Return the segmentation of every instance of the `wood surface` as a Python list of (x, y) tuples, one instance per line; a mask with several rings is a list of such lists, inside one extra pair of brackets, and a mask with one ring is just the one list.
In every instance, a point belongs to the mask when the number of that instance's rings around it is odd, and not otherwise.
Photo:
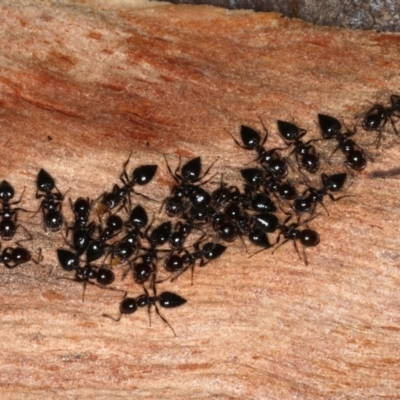
[[(400, 326), (399, 271), (400, 178), (370, 179), (370, 172), (399, 167), (399, 141), (388, 128), (378, 151), (373, 144), (376, 135), (359, 130), (354, 139), (365, 148), (369, 165), (360, 174), (347, 168), (339, 151), (327, 161), (335, 144), (321, 142), (322, 172), (344, 171), (349, 174), (344, 193), (353, 195), (338, 202), (325, 201), (329, 217), (321, 207), (310, 225), (322, 235), (320, 245), (307, 251), (309, 266), (299, 259), (290, 242), (272, 254), (271, 249), (249, 258), (256, 248), (235, 242), (221, 259), (195, 271), (193, 287), (188, 274), (159, 286), (183, 295), (189, 301), (178, 309), (161, 311), (177, 332), (177, 338), (153, 312), (151, 326), (145, 309), (115, 322), (102, 316), (103, 312), (117, 316), (121, 293), (89, 285), (82, 303), (82, 285), (59, 277), (67, 275), (58, 267), (54, 249), (65, 245), (62, 233), (44, 232), (40, 214), (20, 213), (20, 221), (33, 235), (35, 240), (25, 243), (35, 257), (39, 247), (43, 252), (42, 267), (32, 263), (10, 270), (0, 267), (0, 398), (5, 399), (159, 399), (400, 399)], [(238, 148), (225, 130), (237, 135), (240, 124), (247, 124), (261, 130), (260, 115), (270, 131), (267, 146), (284, 145), (277, 135), (276, 119), (292, 121), (309, 131), (306, 137), (319, 138), (316, 113), (334, 114), (350, 127), (361, 121), (354, 117), (377, 101), (388, 103), (390, 94), (400, 92), (400, 35), (319, 27), (271, 14), (224, 10), (205, 6), (176, 6), (159, 3), (102, 2), (95, 1), (1, 2), (0, 45), (0, 178), (12, 182), (18, 196), (26, 186), (21, 205), (28, 210), (36, 210), (35, 181), (39, 168), (45, 168), (56, 180), (59, 189), (69, 197), (88, 196), (93, 199), (116, 183), (131, 150), (129, 170), (144, 163), (157, 163), (159, 168), (154, 181), (140, 191), (160, 201), (168, 194), (173, 182), (163, 161), (164, 152), (175, 166), (179, 155), (186, 159), (201, 155), (204, 166), (219, 158), (212, 172), (222, 172), (226, 181), (239, 185), (239, 169), (252, 160), (255, 154)], [(141, 290), (128, 280), (113, 285), (136, 296)], [(158, 203), (147, 203), (149, 214), (162, 221)], [(72, 218), (67, 198), (64, 204), (65, 217)], [(310, 179), (318, 187), (321, 181), (318, 175)]]

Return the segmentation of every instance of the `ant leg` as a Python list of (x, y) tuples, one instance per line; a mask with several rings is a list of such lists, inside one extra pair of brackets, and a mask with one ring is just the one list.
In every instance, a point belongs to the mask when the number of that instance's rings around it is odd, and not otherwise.
[(123, 165), (123, 171), (119, 178), (125, 186), (126, 185), (129, 183), (129, 177), (126, 171), (126, 168), (129, 163), (130, 159), (132, 155), (132, 151), (131, 151), (129, 156), (127, 160)]
[[(322, 200), (320, 201), (319, 202), (326, 212), (328, 216), (330, 215), (326, 207), (323, 203)], [(311, 212), (312, 213), (316, 212), (315, 211), (316, 205), (315, 203), (313, 209)], [(327, 194), (332, 198), (333, 196), (331, 194)], [(339, 197), (338, 201), (340, 199)], [(345, 195), (344, 197), (346, 197)]]
[(224, 129), (232, 138), (238, 146), (244, 149), (248, 150), (248, 148), (244, 146), (241, 145), (230, 132), (226, 129)]
[(338, 201), (344, 198), (349, 197), (355, 197), (355, 195), (345, 195), (335, 198), (332, 194), (328, 193), (328, 195), (332, 201)]
[(58, 186), (54, 186), (54, 187), (57, 192), (58, 193), (54, 194), (55, 198), (58, 200), (63, 201), (66, 195), (71, 189), (70, 187), (64, 194), (61, 194), (60, 190), (56, 187)]
[(328, 158), (329, 161), (334, 154), (335, 154), (340, 147), (340, 146), (339, 144), (336, 148), (331, 154)]
[(83, 283), (83, 287), (82, 298), (82, 302), (84, 302), (84, 296), (86, 291), (87, 281), (85, 280), (81, 283)]
[(159, 201), (150, 197), (147, 196), (132, 189), (132, 191), (133, 193), (146, 199), (147, 200), (154, 202), (159, 203)]
[(296, 243), (296, 240), (293, 240), (294, 247), (299, 257), (299, 259), (302, 259)]
[(181, 270), (176, 272), (174, 276), (171, 278), (171, 282), (175, 281), (180, 276), (186, 271), (187, 271), (188, 268), (192, 266), (192, 264), (189, 265), (185, 267)]
[(42, 248), (39, 248), (38, 255), (38, 260), (36, 260), (33, 258), (30, 259), (36, 264), (41, 266), (40, 262), (41, 263), (42, 262), (44, 258), (42, 254)]
[[(271, 254), (274, 254), (276, 251), (277, 250), (282, 246), (290, 240), (288, 239), (285, 240), (276, 247), (275, 248), (272, 252)], [(280, 239), (281, 234), (279, 234), (278, 238), (275, 244), (279, 244), (278, 243)], [(257, 251), (256, 255), (258, 253)]]
[(172, 331), (175, 337), (177, 336), (176, 333), (165, 317), (160, 314), (162, 313), (160, 313), (158, 308), (156, 304), (155, 305), (154, 304), (155, 308), (157, 314), (161, 319), (163, 322), (167, 324)]
[(303, 257), (306, 267), (308, 264), (308, 262), (305, 249), (305, 246), (303, 246)]
[(45, 200), (43, 200), (40, 205), (36, 211), (30, 218), (33, 218), (38, 214), (39, 210), (43, 209), (43, 201)]
[(399, 133), (396, 127), (395, 126), (394, 122), (392, 118), (393, 117), (390, 117), (390, 121), (394, 131), (397, 136), (399, 136)]
[(261, 116), (259, 116), (260, 122), (263, 127), (264, 131), (265, 131), (265, 135), (261, 143), (261, 145), (262, 147), (265, 143), (268, 137), (269, 132), (268, 131), (265, 125), (264, 124), (262, 119)]
[(173, 173), (170, 166), (168, 162), (165, 154), (163, 154), (167, 167), (168, 170), (170, 174), (173, 178), (177, 184), (180, 184), (180, 179), (178, 178), (182, 178), (178, 175), (177, 176), (177, 171), (179, 170), (181, 163), (181, 158), (179, 155), (179, 163), (177, 169), (176, 168), (175, 173)]
[[(115, 321), (115, 322), (119, 322), (122, 317), (123, 314), (121, 312), (118, 317), (119, 318), (115, 318), (107, 314), (102, 314), (103, 317), (109, 318)], [(110, 290), (120, 291), (125, 293), (121, 301), (123, 301), (127, 296), (128, 292), (126, 291), (121, 290), (112, 288), (106, 288)]]
[[(220, 157), (218, 156), (211, 164), (207, 169), (203, 175), (194, 182), (198, 182), (202, 180), (209, 172), (213, 166), (219, 159)], [(218, 174), (216, 172), (211, 178), (206, 181), (202, 182), (202, 184), (204, 184), (208, 182), (212, 179)]]
[(18, 246), (23, 247), (19, 244), (26, 241), (31, 241), (33, 240), (33, 236), (32, 235), (24, 226), (19, 224), (19, 225), (16, 226), (15, 234), (17, 232), (18, 228), (19, 228), (23, 229), (28, 236), (27, 238), (20, 240), (15, 242)]

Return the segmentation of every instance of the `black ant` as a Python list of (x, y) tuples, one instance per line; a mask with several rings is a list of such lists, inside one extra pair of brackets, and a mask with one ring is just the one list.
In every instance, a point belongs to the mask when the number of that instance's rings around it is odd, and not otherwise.
[(144, 208), (139, 204), (131, 211), (130, 218), (126, 224), (126, 228), (127, 234), (119, 241), (113, 246), (112, 253), (111, 265), (115, 265), (127, 261), (136, 251), (139, 247), (140, 241), (140, 237), (143, 237), (141, 230), (143, 228), (147, 225), (148, 221), (148, 217), (146, 212)]
[(19, 246), (14, 248), (10, 247), (6, 247), (2, 252), (0, 258), (0, 263), (4, 264), (7, 268), (12, 269), (18, 266), (28, 262), (31, 260), (38, 264), (39, 262), (33, 260), (30, 252), (23, 247)]
[(201, 230), (195, 226), (191, 221), (187, 220), (186, 222), (178, 221), (175, 225), (174, 231), (170, 234), (169, 240), (169, 244), (172, 249), (177, 250), (181, 249), (183, 247), (185, 242), (187, 238), (193, 230), (194, 229)]
[(111, 192), (105, 192), (102, 194), (100, 203), (97, 209), (98, 213), (101, 214), (108, 212), (116, 207), (122, 202), (122, 206), (119, 208), (126, 208), (126, 202), (128, 202), (130, 207), (130, 194), (134, 193), (148, 199), (152, 200), (144, 195), (137, 192), (133, 189), (135, 185), (143, 186), (148, 184), (153, 178), (157, 169), (157, 165), (143, 165), (138, 167), (133, 170), (131, 180), (125, 170), (131, 158), (131, 154), (123, 166), (123, 171), (119, 178), (124, 185), (121, 187), (115, 184)]
[(345, 134), (341, 133), (341, 123), (335, 118), (328, 115), (318, 114), (319, 123), (324, 139), (336, 139), (339, 144), (332, 154), (333, 155), (339, 148), (346, 157), (346, 164), (350, 166), (353, 169), (359, 171), (363, 170), (366, 166), (366, 159), (363, 151), (353, 140), (348, 138), (355, 134), (355, 131), (351, 132), (347, 131)]
[[(321, 173), (321, 178), (323, 185), (322, 189), (317, 189), (309, 187), (303, 192), (303, 196), (302, 196), (294, 200), (292, 207), (296, 214), (300, 214), (314, 211), (316, 206), (317, 202), (321, 204), (325, 209), (328, 215), (330, 215), (323, 204), (323, 200), (324, 196), (328, 195), (332, 201), (337, 201), (345, 197), (349, 197), (347, 195), (336, 198), (329, 192), (336, 192), (342, 189), (346, 179), (347, 175), (346, 173), (340, 173), (338, 174), (334, 174), (329, 176)], [(306, 196), (305, 195), (306, 193), (310, 193)]]
[(229, 131), (227, 131), (239, 147), (248, 150), (254, 150), (257, 152), (258, 156), (256, 160), (260, 162), (261, 165), (265, 166), (267, 171), (276, 179), (281, 179), (287, 175), (287, 167), (284, 159), (281, 159), (277, 151), (282, 149), (275, 148), (268, 150), (263, 147), (268, 137), (268, 131), (260, 118), (260, 120), (265, 132), (265, 136), (261, 141), (261, 135), (257, 130), (245, 125), (241, 125), (240, 130), (240, 134), (243, 145), (240, 144)]
[(102, 287), (109, 285), (114, 282), (115, 278), (115, 274), (110, 269), (102, 267), (95, 267), (88, 263), (83, 267), (80, 266), (79, 256), (68, 250), (62, 249), (58, 249), (57, 252), (58, 259), (61, 266), (65, 271), (75, 271), (75, 277), (74, 281), (81, 282), (83, 283), (83, 288), (82, 301), (84, 301), (84, 296), (86, 289), (86, 284), (96, 284), (90, 281), (96, 280), (96, 283)]
[[(301, 225), (298, 223), (294, 223), (289, 225), (286, 225), (292, 216), (288, 216), (282, 225), (280, 224), (278, 219), (275, 215), (268, 213), (264, 213), (253, 216), (259, 232), (272, 233), (279, 229), (280, 232), (274, 245), (279, 243), (281, 236), (283, 236), (285, 240), (271, 252), (273, 253), (281, 246), (290, 240), (292, 240), (296, 251), (301, 260), (301, 257), (295, 240), (300, 240), (300, 242), (303, 247), (303, 255), (305, 264), (308, 265), (308, 262), (305, 251), (305, 247), (313, 247), (319, 244), (320, 238), (318, 233), (307, 226), (307, 228), (302, 230), (296, 229)], [(260, 253), (258, 252), (254, 254)]]
[(385, 107), (380, 104), (376, 104), (369, 110), (367, 112), (362, 123), (362, 128), (366, 131), (377, 131), (378, 135), (376, 140), (377, 144), (376, 147), (378, 148), (380, 144), (383, 129), (389, 120), (396, 135), (399, 136), (399, 132), (395, 126), (393, 119), (393, 117), (400, 118), (400, 96), (396, 95), (391, 95), (391, 107)]
[(20, 207), (16, 208), (11, 208), (12, 205), (20, 204), (25, 188), (20, 197), (19, 201), (9, 202), (14, 196), (14, 190), (12, 186), (4, 179), (0, 184), (0, 201), (2, 208), (0, 212), (1, 221), (0, 222), (0, 236), (3, 240), (8, 241), (12, 239), (19, 228), (23, 229), (28, 235), (28, 239), (24, 239), (16, 243), (19, 245), (20, 242), (28, 240), (31, 240), (31, 234), (21, 225), (17, 223), (17, 211), (23, 211), (27, 212), (28, 211)]
[[(310, 140), (304, 143), (301, 139), (307, 132), (306, 130), (298, 127), (294, 124), (289, 122), (278, 120), (277, 123), (279, 131), (286, 144), (290, 147), (293, 146), (293, 151), (289, 154), (295, 153), (297, 161), (300, 165), (300, 169), (304, 169), (310, 173), (316, 173), (320, 165), (319, 160), (319, 156), (316, 151), (314, 146), (309, 144), (316, 140)], [(299, 162), (298, 157), (302, 157), (300, 163)]]
[(73, 233), (72, 243), (71, 247), (76, 251), (78, 255), (82, 255), (86, 250), (92, 238), (95, 229), (95, 225), (93, 221), (88, 224), (88, 219), (90, 214), (91, 208), (92, 203), (87, 199), (80, 197), (75, 202), (72, 206), (71, 198), (70, 200), (71, 208), (75, 216), (75, 221), (73, 226), (67, 228), (67, 235), (71, 229)]
[[(151, 278), (150, 286), (154, 286), (155, 278), (157, 271), (157, 253), (163, 250), (157, 250), (156, 247), (165, 244), (170, 238), (172, 227), (171, 221), (167, 221), (155, 227), (149, 236), (148, 232), (152, 225), (150, 225), (145, 231), (144, 235), (150, 245), (150, 248), (141, 248), (146, 251), (146, 252), (132, 260), (129, 267), (122, 276), (125, 278), (129, 271), (133, 269), (133, 277), (135, 282), (139, 284), (143, 284)], [(134, 262), (140, 258), (141, 262)]]
[(186, 202), (190, 197), (190, 201), (196, 208), (203, 208), (209, 204), (211, 200), (211, 196), (203, 189), (199, 187), (206, 182), (199, 183), (208, 173), (217, 160), (213, 162), (203, 175), (201, 175), (201, 158), (197, 157), (190, 160), (181, 167), (181, 158), (179, 158), (179, 164), (173, 173), (164, 153), (165, 160), (169, 172), (177, 184), (172, 189), (171, 196), (167, 197), (163, 203), (160, 210), (160, 212), (165, 205), (165, 210), (168, 216), (175, 217), (183, 214), (186, 210), (187, 206)]
[(91, 241), (87, 248), (86, 253), (86, 258), (88, 263), (92, 262), (103, 256), (106, 250), (110, 246), (106, 244), (106, 241), (112, 238), (117, 235), (123, 226), (123, 220), (116, 214), (109, 216), (106, 222), (106, 228), (102, 230), (99, 226), (100, 236), (97, 240)]
[[(62, 202), (64, 199), (65, 193), (63, 196), (55, 185), (55, 182), (51, 175), (43, 169), (40, 170), (37, 177), (37, 186), (36, 199), (43, 198), (39, 209), (41, 209), (43, 216), (44, 226), (54, 232), (60, 230), (64, 222), (61, 211), (62, 207)], [(55, 194), (51, 191), (55, 189)], [(44, 192), (44, 194), (40, 194), (39, 192)]]
[(160, 295), (157, 295), (155, 286), (153, 289), (154, 296), (150, 296), (146, 288), (144, 287), (145, 294), (143, 294), (135, 298), (127, 297), (127, 291), (125, 294), (124, 298), (121, 302), (119, 307), (120, 313), (119, 317), (115, 318), (106, 314), (103, 314), (104, 317), (110, 318), (118, 323), (122, 316), (132, 314), (136, 312), (138, 307), (142, 308), (147, 306), (150, 323), (151, 326), (151, 317), (150, 310), (153, 305), (157, 314), (165, 324), (167, 324), (176, 337), (176, 333), (165, 317), (161, 315), (157, 306), (157, 302), (162, 308), (175, 308), (184, 304), (188, 301), (180, 296), (174, 293), (166, 291), (161, 293)]

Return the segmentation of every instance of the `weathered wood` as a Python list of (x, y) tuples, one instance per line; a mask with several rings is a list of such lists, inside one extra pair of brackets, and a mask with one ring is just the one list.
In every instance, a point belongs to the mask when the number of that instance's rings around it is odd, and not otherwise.
[[(0, 391), (2, 399), (73, 398), (134, 398), (197, 399), (201, 398), (296, 399), (395, 399), (400, 397), (400, 341), (399, 258), (400, 184), (397, 178), (371, 180), (369, 172), (398, 167), (399, 153), (398, 142), (388, 130), (380, 150), (368, 145), (369, 167), (360, 174), (346, 170), (339, 153), (334, 155), (323, 171), (349, 171), (347, 192), (353, 195), (336, 203), (326, 201), (330, 217), (321, 208), (319, 217), (310, 224), (321, 233), (321, 245), (308, 251), (309, 266), (299, 260), (290, 242), (272, 255), (269, 250), (249, 259), (243, 244), (232, 246), (223, 258), (196, 272), (194, 286), (186, 275), (164, 286), (188, 299), (186, 306), (163, 312), (178, 334), (177, 338), (153, 313), (151, 328), (145, 309), (116, 323), (101, 316), (105, 313), (117, 315), (120, 293), (89, 286), (82, 304), (82, 285), (57, 278), (62, 275), (55, 257), (55, 247), (64, 245), (62, 234), (43, 233), (40, 215), (20, 214), (20, 220), (35, 236), (27, 246), (35, 253), (39, 247), (43, 249), (43, 268), (31, 264), (8, 271), (2, 267), (0, 294), (2, 322), (0, 326)], [(146, 3), (52, 2), (1, 3), (0, 70), (0, 176), (12, 182), (18, 196), (26, 185), (22, 204), (28, 210), (36, 210), (35, 177), (41, 166), (53, 174), (60, 189), (74, 199), (80, 195), (95, 198), (118, 182), (123, 162), (133, 150), (130, 168), (145, 162), (159, 163), (157, 178), (142, 191), (154, 198), (163, 199), (173, 183), (161, 156), (166, 152), (175, 163), (178, 155), (189, 157), (201, 155), (205, 165), (220, 157), (214, 171), (223, 171), (225, 180), (237, 182), (239, 168), (252, 160), (253, 154), (237, 148), (225, 130), (236, 133), (241, 122), (261, 129), (260, 115), (270, 130), (269, 145), (282, 145), (276, 135), (276, 119), (293, 120), (317, 139), (316, 113), (321, 112), (343, 118), (350, 127), (356, 122), (353, 115), (371, 106), (367, 101), (385, 100), (400, 87), (398, 70), (400, 35), (316, 27), (272, 14), (227, 11), (205, 6), (196, 7)], [(375, 136), (359, 131), (356, 138), (362, 145), (371, 144)], [(127, 280), (117, 286), (139, 295), (140, 291)], [(326, 160), (333, 149), (333, 144), (322, 143), (322, 155)], [(69, 205), (65, 202), (65, 215), (71, 216)], [(158, 203), (148, 207), (157, 215)]]

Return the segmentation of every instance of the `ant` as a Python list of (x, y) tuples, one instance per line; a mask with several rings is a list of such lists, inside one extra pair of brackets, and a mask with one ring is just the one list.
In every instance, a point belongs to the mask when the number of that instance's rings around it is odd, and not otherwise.
[(103, 256), (107, 247), (109, 247), (105, 242), (117, 235), (123, 226), (123, 220), (116, 214), (109, 216), (106, 222), (106, 227), (103, 231), (100, 226), (99, 229), (100, 237), (96, 240), (92, 241), (88, 246), (86, 252), (86, 258), (88, 263), (94, 261)]
[(90, 214), (92, 203), (87, 199), (80, 197), (75, 202), (73, 205), (71, 199), (69, 199), (71, 207), (75, 217), (75, 221), (73, 226), (67, 228), (67, 237), (69, 231), (72, 230), (73, 234), (72, 244), (71, 247), (76, 251), (78, 255), (82, 255), (88, 247), (95, 229), (95, 225), (93, 221), (88, 224), (88, 219)]
[(318, 114), (319, 124), (322, 132), (323, 138), (327, 140), (332, 139), (336, 139), (338, 143), (337, 147), (331, 155), (332, 156), (339, 148), (346, 157), (346, 164), (356, 171), (362, 171), (366, 166), (366, 159), (363, 151), (350, 137), (354, 135), (357, 131), (351, 132), (348, 131), (344, 134), (341, 133), (341, 123), (335, 118), (331, 116), (322, 114)]
[(134, 169), (132, 173), (132, 179), (130, 179), (126, 171), (126, 168), (130, 160), (132, 153), (131, 153), (128, 159), (123, 166), (123, 171), (119, 178), (124, 185), (121, 187), (115, 184), (111, 192), (105, 192), (100, 196), (101, 200), (97, 209), (99, 214), (103, 214), (113, 209), (122, 202), (122, 206), (120, 208), (126, 208), (126, 202), (128, 202), (130, 207), (131, 203), (130, 194), (133, 193), (137, 194), (147, 199), (151, 199), (144, 195), (137, 192), (133, 189), (135, 185), (143, 186), (148, 184), (153, 178), (157, 169), (157, 165), (143, 165)]
[[(264, 213), (253, 216), (258, 230), (265, 233), (272, 233), (279, 229), (280, 232), (274, 245), (278, 244), (282, 235), (285, 240), (273, 250), (272, 254), (280, 247), (292, 239), (296, 251), (301, 260), (301, 257), (295, 240), (300, 240), (300, 242), (303, 247), (303, 258), (306, 265), (308, 265), (308, 262), (305, 251), (305, 247), (313, 247), (319, 244), (320, 238), (317, 232), (309, 228), (307, 224), (310, 220), (306, 224), (307, 228), (302, 230), (296, 229), (301, 225), (298, 223), (294, 223), (289, 225), (286, 225), (293, 216), (289, 215), (281, 226), (278, 219), (275, 215), (268, 213)], [(264, 250), (260, 250), (256, 254)]]
[[(40, 206), (38, 210), (41, 209), (43, 217), (44, 226), (54, 232), (60, 230), (64, 222), (61, 211), (62, 207), (62, 202), (64, 199), (65, 193), (63, 196), (55, 185), (55, 182), (51, 175), (43, 169), (40, 170), (37, 177), (37, 184), (36, 199), (43, 198)], [(55, 189), (55, 194), (51, 191)], [(40, 194), (39, 192), (44, 192), (44, 194)]]
[(32, 259), (31, 254), (28, 250), (23, 247), (19, 246), (14, 248), (10, 247), (6, 247), (2, 252), (0, 259), (0, 263), (3, 263), (7, 268), (12, 269), (20, 265), (28, 262), (31, 260), (38, 264), (38, 262)]
[(197, 157), (188, 161), (180, 168), (181, 160), (179, 157), (179, 164), (173, 173), (164, 153), (164, 158), (169, 172), (177, 184), (172, 188), (171, 195), (165, 199), (160, 209), (160, 212), (164, 206), (168, 216), (172, 217), (176, 217), (183, 214), (186, 210), (187, 206), (184, 201), (190, 197), (190, 201), (196, 208), (203, 208), (211, 202), (211, 196), (203, 189), (199, 187), (207, 182), (199, 183), (209, 172), (212, 167), (218, 159), (212, 163), (203, 175), (201, 175), (201, 158)]
[(17, 224), (17, 212), (22, 211), (29, 212), (21, 207), (15, 208), (11, 208), (12, 205), (20, 204), (25, 188), (20, 197), (19, 201), (9, 202), (14, 196), (14, 190), (10, 183), (4, 180), (0, 183), (0, 200), (2, 208), (0, 212), (1, 221), (0, 222), (0, 236), (3, 240), (8, 241), (12, 239), (19, 228), (23, 229), (28, 235), (28, 238), (16, 243), (19, 245), (20, 242), (33, 239), (30, 234), (22, 225)]
[(169, 238), (169, 244), (172, 249), (177, 250), (178, 250), (182, 248), (187, 238), (193, 230), (194, 229), (201, 230), (195, 226), (191, 221), (187, 220), (186, 221), (186, 222), (179, 221), (175, 224), (175, 228), (174, 230), (171, 234)]
[(104, 313), (103, 316), (111, 319), (117, 322), (119, 322), (123, 315), (127, 315), (135, 313), (138, 307), (142, 308), (147, 306), (150, 323), (151, 326), (151, 317), (150, 310), (153, 305), (157, 314), (164, 323), (167, 324), (176, 337), (175, 331), (164, 316), (162, 316), (158, 308), (157, 303), (164, 308), (175, 308), (184, 304), (188, 301), (180, 296), (174, 293), (166, 291), (157, 296), (156, 287), (153, 288), (154, 295), (150, 296), (146, 288), (143, 287), (145, 293), (135, 298), (127, 297), (127, 291), (119, 306), (120, 314), (118, 318), (115, 318)]
[(287, 175), (287, 167), (284, 159), (281, 159), (277, 151), (283, 149), (276, 148), (268, 150), (263, 147), (268, 137), (268, 131), (260, 117), (260, 120), (265, 132), (265, 137), (261, 140), (261, 135), (257, 130), (245, 125), (241, 125), (240, 130), (240, 134), (243, 145), (239, 143), (229, 131), (227, 131), (228, 133), (233, 139), (238, 146), (246, 150), (254, 150), (257, 152), (258, 156), (256, 160), (260, 162), (261, 165), (266, 167), (267, 171), (276, 179), (281, 179)]
[(193, 282), (194, 269), (196, 261), (200, 259), (199, 267), (204, 267), (210, 262), (222, 256), (227, 247), (219, 243), (213, 242), (209, 242), (204, 244), (200, 250), (200, 240), (193, 245), (195, 251), (191, 253), (186, 250), (183, 250), (184, 254), (181, 256), (178, 254), (172, 254), (165, 260), (164, 265), (165, 270), (172, 273), (178, 273), (172, 277), (171, 281), (175, 280), (189, 268), (191, 268), (192, 274), (192, 286)]
[[(335, 174), (329, 176), (321, 173), (321, 178), (323, 185), (322, 189), (317, 189), (309, 187), (303, 192), (303, 196), (297, 198), (293, 203), (292, 207), (296, 214), (300, 214), (314, 211), (316, 206), (317, 202), (321, 204), (329, 216), (329, 213), (325, 207), (323, 203), (323, 197), (328, 195), (332, 201), (337, 201), (345, 197), (349, 197), (347, 195), (336, 198), (329, 192), (336, 192), (342, 189), (346, 179), (347, 175), (346, 173), (341, 173)], [(309, 192), (308, 196), (304, 195)]]
[(80, 266), (79, 256), (68, 250), (62, 249), (58, 249), (57, 252), (58, 259), (61, 266), (65, 271), (75, 271), (75, 277), (74, 281), (82, 282), (83, 286), (82, 301), (84, 301), (84, 296), (86, 289), (87, 283), (95, 285), (91, 280), (96, 280), (97, 284), (103, 287), (110, 284), (114, 282), (115, 278), (115, 274), (110, 269), (102, 267), (98, 268), (93, 266), (88, 263), (83, 267)]
[[(122, 276), (125, 277), (132, 268), (133, 270), (133, 277), (136, 283), (143, 284), (151, 277), (150, 285), (154, 287), (155, 278), (157, 271), (157, 253), (163, 250), (157, 250), (156, 247), (165, 244), (170, 238), (172, 227), (171, 221), (167, 221), (155, 227), (149, 236), (148, 232), (152, 225), (150, 225), (145, 231), (144, 235), (150, 245), (150, 248), (141, 248), (146, 251), (146, 252), (132, 260), (129, 267)], [(140, 258), (142, 262), (134, 262)]]
[(316, 140), (310, 140), (304, 143), (301, 139), (307, 132), (306, 130), (298, 127), (294, 124), (289, 122), (278, 120), (277, 123), (279, 131), (286, 144), (290, 147), (293, 146), (293, 151), (289, 154), (295, 153), (297, 162), (299, 163), (299, 157), (301, 157), (300, 165), (299, 170), (304, 169), (310, 173), (316, 173), (320, 166), (319, 160), (319, 156), (316, 151), (315, 146), (308, 144)]
[(139, 204), (131, 211), (130, 218), (126, 224), (126, 228), (127, 234), (119, 241), (115, 245), (112, 250), (111, 265), (115, 265), (127, 261), (134, 253), (138, 249), (139, 243), (139, 237), (143, 237), (141, 230), (143, 228), (147, 225), (148, 221), (148, 217), (146, 212), (144, 208)]
[(399, 136), (399, 133), (394, 124), (393, 117), (400, 117), (400, 96), (396, 95), (391, 95), (391, 107), (385, 107), (380, 104), (376, 104), (369, 110), (367, 112), (362, 123), (362, 128), (366, 131), (377, 131), (378, 135), (376, 141), (377, 143), (376, 148), (379, 147), (382, 136), (382, 131), (389, 120), (396, 135)]

